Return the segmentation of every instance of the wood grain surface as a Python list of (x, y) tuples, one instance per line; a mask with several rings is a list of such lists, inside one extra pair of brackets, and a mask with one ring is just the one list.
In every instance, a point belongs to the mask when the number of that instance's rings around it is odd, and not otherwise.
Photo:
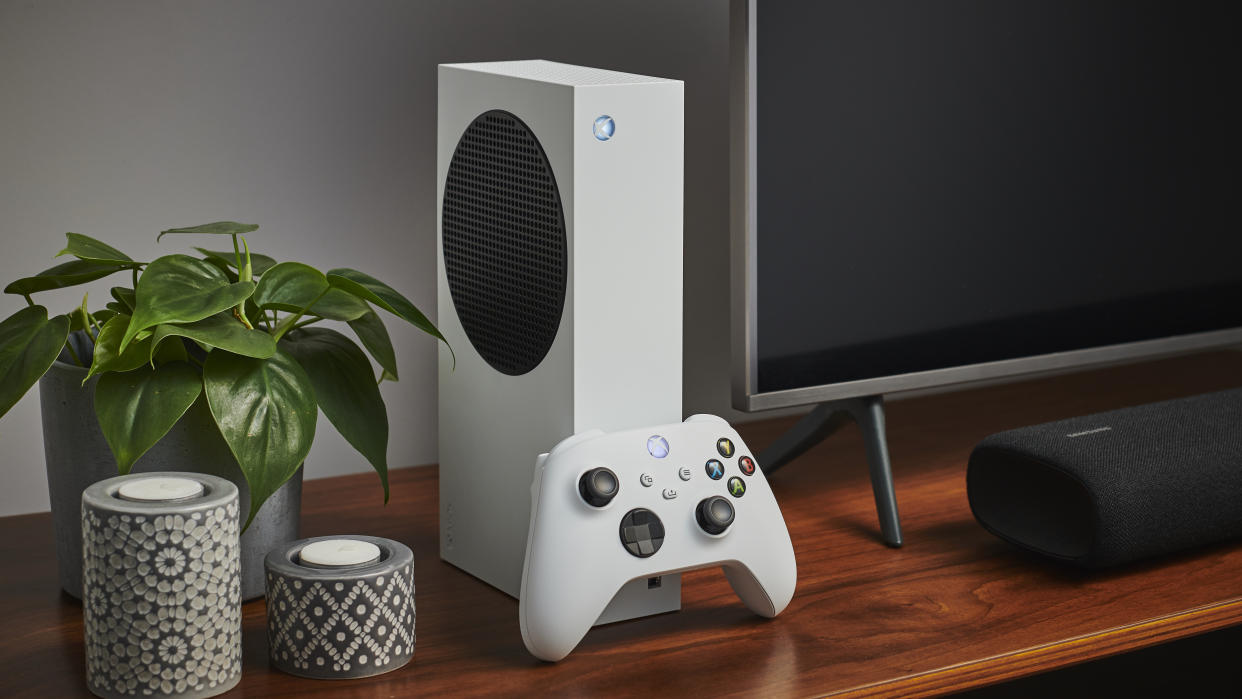
[[(1242, 352), (1218, 352), (893, 402), (887, 406), (890, 444), (906, 546), (892, 550), (881, 545), (860, 437), (852, 426), (770, 478), (789, 527), (798, 560), (798, 587), (791, 605), (776, 620), (757, 619), (739, 603), (718, 568), (685, 575), (682, 612), (595, 628), (568, 659), (552, 666), (527, 655), (519, 634), (516, 601), (438, 559), (437, 468), (395, 469), (391, 504), (383, 507), (374, 474), (307, 481), (304, 498), (303, 536), (357, 533), (395, 538), (416, 552), (417, 651), (411, 664), (387, 675), (355, 681), (315, 681), (282, 674), (267, 667), (264, 602), (251, 602), (244, 607), (244, 679), (229, 696), (584, 695), (632, 696), (713, 695), (813, 696), (818, 695), (924, 696), (981, 686), (1242, 623), (1242, 545), (1221, 545), (1093, 575), (1018, 552), (982, 530), (969, 514), (964, 485), (965, 462), (974, 444), (991, 432), (1059, 418), (1242, 385)], [(85, 696), (81, 608), (58, 591), (50, 517), (37, 514), (0, 519), (3, 572), (0, 583), (0, 696)], [(791, 418), (741, 424), (738, 431), (758, 451), (792, 423)]]

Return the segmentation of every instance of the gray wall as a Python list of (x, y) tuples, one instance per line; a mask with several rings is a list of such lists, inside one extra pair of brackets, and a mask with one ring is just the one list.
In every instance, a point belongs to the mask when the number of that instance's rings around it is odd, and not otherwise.
[[(154, 241), (159, 229), (225, 219), (263, 224), (250, 239), (255, 250), (321, 267), (352, 266), (386, 280), (425, 310), (434, 311), (435, 145), (435, 65), (442, 62), (543, 58), (680, 79), (686, 81), (686, 256), (685, 411), (728, 414), (728, 229), (727, 0), (625, 1), (542, 0), (358, 1), (177, 2), (68, 2), (60, 0), (0, 0), (0, 282), (50, 267), (67, 230), (98, 236), (141, 260), (184, 249), (189, 240)], [(395, 467), (436, 461), (435, 346), (427, 337), (390, 321), (403, 379), (383, 386), (391, 421), (390, 461)], [(0, 422), (0, 515), (47, 509), (37, 391), (33, 391)], [(306, 464), (310, 478), (369, 469), (321, 417), (316, 444)], [(82, 288), (38, 298), (58, 313), (78, 304)], [(20, 308), (20, 297), (0, 298), (0, 318)], [(96, 305), (103, 305), (109, 283), (88, 286)]]

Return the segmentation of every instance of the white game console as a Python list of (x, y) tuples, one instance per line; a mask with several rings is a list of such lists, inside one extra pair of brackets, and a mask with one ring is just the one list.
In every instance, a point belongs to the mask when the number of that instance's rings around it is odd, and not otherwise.
[[(529, 519), (529, 493), (536, 457), (567, 437), (590, 429), (619, 430), (681, 419), (682, 380), (683, 87), (681, 82), (541, 61), (440, 65), (438, 88), (438, 325), (456, 354), (441, 350), (439, 381), (440, 529), (442, 558), (511, 595), (519, 595)], [(680, 609), (680, 578), (670, 575), (651, 588), (644, 580), (621, 591), (599, 622)]]
[(557, 662), (573, 650), (617, 591), (629, 583), (706, 567), (721, 566), (734, 590), (746, 606), (763, 617), (774, 617), (787, 607), (796, 586), (796, 565), (791, 541), (777, 502), (749, 449), (726, 421), (711, 415), (694, 415), (684, 422), (606, 434), (596, 430), (573, 436), (539, 458), (531, 494), (532, 510), (519, 606), (521, 631), (528, 650), (539, 659)]

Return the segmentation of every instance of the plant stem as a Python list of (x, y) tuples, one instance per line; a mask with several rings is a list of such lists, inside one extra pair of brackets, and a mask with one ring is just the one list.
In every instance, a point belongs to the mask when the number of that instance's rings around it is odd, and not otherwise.
[(300, 328), (310, 325), (314, 323), (320, 322), (323, 318), (316, 316), (302, 321), (297, 323), (290, 328), (290, 330), (294, 330)]
[[(251, 259), (249, 249), (244, 237), (242, 237), (242, 243), (245, 248), (246, 253), (245, 264), (242, 264), (240, 253), (237, 246), (237, 235), (232, 235), (238, 265), (239, 281), (244, 282), (252, 281), (251, 264)], [(248, 319), (245, 310), (245, 302), (244, 300), (235, 307), (234, 312), (235, 316), (240, 320), (247, 329), (253, 330), (255, 328)]]
[(136, 291), (137, 287), (139, 278), (139, 268), (136, 264), (132, 269), (132, 276), (134, 288)]
[(65, 345), (69, 352), (71, 356), (78, 365), (85, 368), (85, 365), (74, 349), (71, 342), (67, 341)]
[(326, 294), (330, 287), (323, 290), (312, 302), (305, 307), (301, 309), (294, 315), (286, 317), (279, 325), (276, 329), (275, 335), (275, 339), (278, 340), (286, 333), (295, 326), (297, 322), (304, 314), (308, 309), (312, 307)]
[(36, 305), (33, 301), (29, 293), (26, 294), (23, 294), (23, 295), (25, 299), (28, 303), (28, 305), (32, 306)]

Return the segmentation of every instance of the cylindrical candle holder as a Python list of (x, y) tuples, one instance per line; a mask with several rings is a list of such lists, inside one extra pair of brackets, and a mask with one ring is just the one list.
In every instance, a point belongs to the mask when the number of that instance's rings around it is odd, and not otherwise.
[(114, 477), (92, 484), (82, 494), (83, 558), (83, 600), (88, 689), (105, 698), (156, 697), (198, 698), (214, 696), (233, 688), (241, 678), (241, 612), (238, 489), (227, 479), (198, 473), (155, 472)]
[(412, 657), (415, 645), (415, 613), (412, 551), (402, 543), (377, 537), (351, 535), (309, 538), (270, 551), (265, 560), (269, 656), (272, 666), (293, 675), (324, 679), (345, 679), (379, 675), (403, 667)]

